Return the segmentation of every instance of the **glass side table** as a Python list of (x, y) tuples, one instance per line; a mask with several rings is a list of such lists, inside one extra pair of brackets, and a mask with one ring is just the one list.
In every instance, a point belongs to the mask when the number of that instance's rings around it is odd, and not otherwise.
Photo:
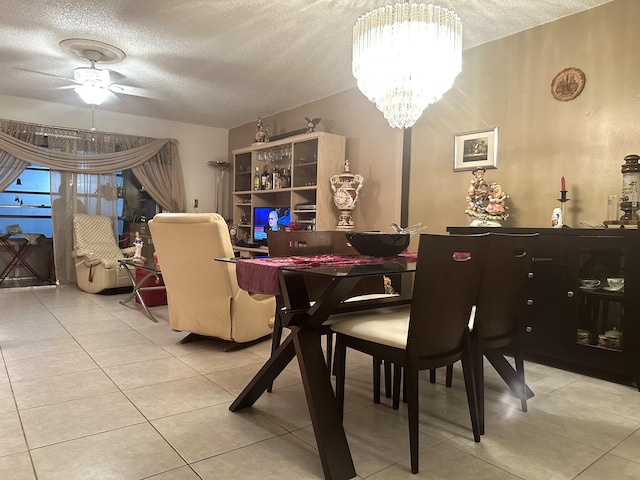
[[(157, 320), (150, 311), (148, 307), (154, 305), (147, 305), (147, 301), (142, 293), (146, 291), (159, 291), (157, 290), (167, 291), (162, 279), (161, 270), (155, 267), (152, 260), (148, 260), (141, 264), (136, 263), (131, 259), (122, 259), (117, 261), (125, 268), (131, 279), (133, 287), (133, 290), (129, 296), (118, 303), (124, 305), (135, 298), (140, 303), (149, 319), (157, 323)], [(147, 280), (155, 276), (155, 285), (147, 286)], [(143, 271), (142, 276), (137, 272)]]

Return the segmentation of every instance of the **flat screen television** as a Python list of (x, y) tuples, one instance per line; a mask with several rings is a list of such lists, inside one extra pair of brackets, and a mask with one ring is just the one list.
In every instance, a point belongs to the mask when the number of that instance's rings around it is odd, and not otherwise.
[(267, 238), (267, 231), (270, 230), (288, 229), (291, 220), (290, 209), (288, 206), (282, 206), (280, 207), (258, 207), (254, 208), (253, 221), (253, 236), (252, 240), (255, 242), (266, 244)]

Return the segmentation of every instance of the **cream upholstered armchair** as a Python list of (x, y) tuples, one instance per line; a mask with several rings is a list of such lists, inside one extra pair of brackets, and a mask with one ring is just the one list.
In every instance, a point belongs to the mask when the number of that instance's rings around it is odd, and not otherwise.
[(83, 290), (90, 293), (97, 293), (106, 289), (132, 286), (130, 277), (117, 260), (133, 255), (136, 247), (131, 247), (123, 249), (119, 248), (114, 232), (112, 218), (108, 216), (81, 214), (73, 214), (73, 248), (72, 255), (75, 259), (75, 267), (78, 286)]
[(223, 217), (214, 213), (164, 213), (156, 215), (148, 224), (167, 291), (170, 327), (174, 330), (223, 339), (236, 343), (249, 342), (270, 335), (272, 331), (276, 302), (273, 296), (251, 294), (239, 288), (236, 276), (235, 264), (215, 261), (214, 258), (230, 258), (234, 256), (227, 225)]

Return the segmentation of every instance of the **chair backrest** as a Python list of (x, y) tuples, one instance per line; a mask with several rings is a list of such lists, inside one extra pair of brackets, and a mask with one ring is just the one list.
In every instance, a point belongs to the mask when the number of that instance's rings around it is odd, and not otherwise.
[(346, 232), (342, 231), (332, 231), (332, 248), (335, 255), (345, 256), (354, 255), (360, 255), (357, 251), (349, 242), (346, 236)]
[(328, 254), (333, 253), (332, 242), (332, 231), (287, 231), (279, 230), (277, 231), (267, 231), (267, 239), (269, 251), (269, 255), (273, 257), (294, 256), (306, 256)]
[(235, 272), (235, 264), (215, 261), (214, 258), (232, 258), (234, 254), (226, 222), (223, 217), (215, 213), (162, 213), (157, 215), (148, 223), (167, 292), (170, 314), (176, 309), (176, 315), (195, 317), (200, 316), (200, 322), (217, 323), (222, 320), (229, 320), (231, 300), (239, 289)]
[(472, 307), (476, 302), (480, 286), (482, 270), (485, 261), (488, 239), (488, 235), (444, 235), (420, 234), (417, 265), (411, 309), (408, 344), (408, 354), (417, 354), (418, 358), (433, 357), (441, 357), (462, 351)]
[(503, 339), (507, 345), (517, 329), (517, 317), (521, 309), (525, 307), (527, 282), (531, 266), (533, 247), (539, 234), (510, 234), (490, 233), (486, 264), (483, 270), (482, 279), (477, 305), (475, 320), (479, 332), (485, 341)]
[(106, 268), (113, 268), (119, 266), (117, 260), (124, 258), (123, 252), (119, 247), (116, 239), (113, 225), (113, 221), (111, 217), (102, 215), (92, 215), (77, 213), (73, 215), (73, 248), (75, 253), (80, 256), (90, 256), (96, 259), (100, 259)]
[[(269, 249), (269, 255), (273, 257), (292, 256), (308, 256), (329, 254), (340, 255), (358, 255), (357, 251), (347, 244), (345, 233), (340, 231), (278, 231), (267, 231), (267, 238)], [(384, 293), (384, 278), (363, 277), (348, 294), (347, 298), (360, 295)], [(311, 300), (315, 300), (326, 288), (330, 280), (322, 277), (310, 276), (305, 276), (305, 282)]]

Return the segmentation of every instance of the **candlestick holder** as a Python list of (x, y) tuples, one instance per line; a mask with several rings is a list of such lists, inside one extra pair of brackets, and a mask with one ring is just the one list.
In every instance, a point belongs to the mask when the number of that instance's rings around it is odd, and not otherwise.
[(567, 198), (567, 190), (560, 190), (561, 198), (557, 199), (560, 203), (560, 219), (558, 219), (558, 227), (563, 228), (570, 228), (566, 223), (566, 204), (570, 199)]

